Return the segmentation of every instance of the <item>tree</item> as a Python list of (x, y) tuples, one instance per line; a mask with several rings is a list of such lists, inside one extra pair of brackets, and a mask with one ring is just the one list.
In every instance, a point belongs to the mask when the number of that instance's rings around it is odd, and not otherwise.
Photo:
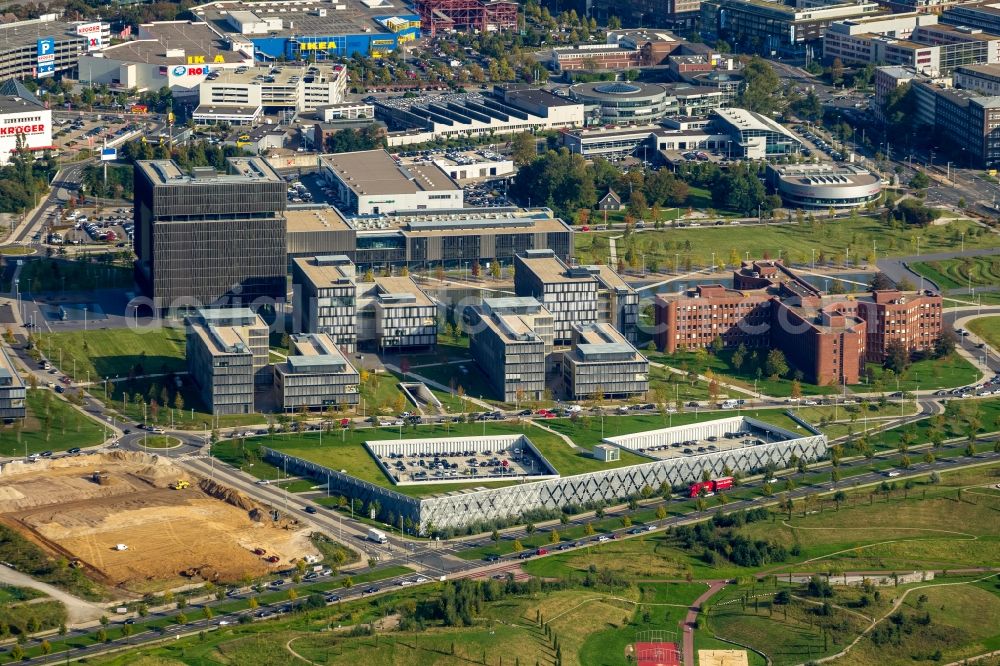
[(895, 283), (882, 272), (878, 272), (873, 277), (868, 286), (869, 290), (875, 291), (880, 290), (889, 290), (895, 288)]
[(595, 530), (592, 524), (589, 522), (584, 525), (584, 532), (586, 536), (591, 536), (595, 534)]
[(908, 184), (911, 188), (920, 190), (925, 189), (930, 186), (931, 182), (928, 176), (922, 171), (917, 171)]
[(779, 93), (781, 83), (779, 78), (771, 64), (759, 56), (754, 56), (743, 69), (744, 87), (739, 106), (748, 110), (766, 115), (779, 108), (781, 100)]
[(784, 375), (788, 372), (789, 368), (783, 352), (779, 349), (773, 349), (768, 352), (765, 364), (765, 372), (772, 377), (776, 377)]
[(661, 505), (657, 509), (655, 514), (657, 521), (662, 521), (666, 518), (667, 514), (665, 507)]
[(831, 81), (835, 86), (843, 81), (844, 65), (842, 61), (839, 57), (835, 57), (831, 63), (830, 74)]
[(886, 346), (886, 359), (884, 363), (885, 367), (900, 375), (905, 372), (910, 363), (910, 355), (909, 351), (902, 341), (893, 338)]
[(843, 491), (837, 491), (833, 497), (836, 507), (838, 511), (841, 504), (847, 500), (847, 494)]
[(552, 544), (558, 544), (560, 540), (560, 536), (557, 530), (554, 529), (550, 531), (549, 542)]
[(522, 167), (531, 163), (537, 156), (535, 137), (529, 132), (523, 132), (514, 136), (512, 142), (512, 159), (517, 167)]
[(522, 552), (524, 549), (524, 547), (520, 541), (521, 540), (515, 540), (512, 546), (512, 550), (515, 552)]
[(944, 327), (939, 335), (935, 340), (934, 345), (934, 357), (941, 358), (948, 356), (954, 352), (957, 344), (957, 336), (953, 331), (946, 327)]

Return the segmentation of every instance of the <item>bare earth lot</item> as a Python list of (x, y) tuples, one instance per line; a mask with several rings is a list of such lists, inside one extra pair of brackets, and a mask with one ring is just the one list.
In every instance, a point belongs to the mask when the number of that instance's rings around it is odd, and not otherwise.
[[(0, 476), (0, 521), (18, 530), (54, 555), (78, 560), (100, 583), (139, 592), (200, 580), (225, 581), (260, 575), (316, 552), (308, 538), (310, 527), (292, 520), (273, 521), (268, 510), (241, 494), (211, 481), (192, 477), (166, 459), (140, 453), (116, 452), (44, 461), (30, 465), (15, 462), (6, 466)], [(280, 560), (272, 564), (251, 552), (259, 547)], [(169, 486), (180, 479), (191, 481), (191, 487), (176, 491)], [(104, 475), (101, 484), (94, 480), (93, 473), (99, 471)], [(115, 544), (126, 544), (128, 550), (116, 551)]]

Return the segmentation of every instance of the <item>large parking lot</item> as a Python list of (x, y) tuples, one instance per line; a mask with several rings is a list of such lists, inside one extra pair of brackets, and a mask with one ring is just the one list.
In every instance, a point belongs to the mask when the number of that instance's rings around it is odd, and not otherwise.
[(134, 232), (133, 211), (127, 207), (110, 210), (104, 210), (99, 214), (93, 209), (81, 209), (70, 212), (64, 220), (53, 220), (52, 231), (46, 240), (51, 245), (108, 245), (121, 248), (131, 246)]
[(660, 460), (667, 459), (709, 454), (724, 451), (773, 443), (785, 439), (776, 436), (774, 432), (751, 427), (748, 429), (724, 433), (718, 436), (713, 435), (700, 439), (691, 439), (653, 445), (642, 448), (631, 449), (636, 453)]
[(129, 132), (139, 129), (142, 124), (129, 120), (123, 120), (121, 116), (107, 115), (86, 117), (61, 115), (53, 118), (53, 141), (61, 150), (76, 151), (87, 149), (92, 150), (99, 150), (105, 142), (118, 138)]
[(529, 444), (526, 437), (488, 437), (456, 438), (433, 440), (408, 440), (369, 442), (365, 445), (391, 481), (396, 484), (468, 482), (480, 479), (487, 481), (554, 475), (555, 471)]

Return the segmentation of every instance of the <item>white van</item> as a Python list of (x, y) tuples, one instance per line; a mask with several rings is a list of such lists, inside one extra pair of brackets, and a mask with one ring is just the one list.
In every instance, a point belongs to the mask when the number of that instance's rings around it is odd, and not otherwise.
[(733, 399), (729, 399), (722, 402), (720, 406), (723, 409), (735, 409), (740, 405), (739, 401)]

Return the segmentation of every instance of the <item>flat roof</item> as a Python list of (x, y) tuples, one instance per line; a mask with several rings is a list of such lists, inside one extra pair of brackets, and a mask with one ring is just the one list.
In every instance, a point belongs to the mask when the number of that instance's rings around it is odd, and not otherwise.
[(575, 344), (572, 351), (566, 358), (578, 362), (612, 362), (616, 360), (646, 360), (610, 323), (593, 323), (591, 324), (574, 324), (573, 328)]
[[(387, 1), (368, 4), (354, 0), (347, 2), (335, 2), (328, 0), (278, 0), (266, 2), (221, 1), (193, 7), (190, 11), (211, 25), (221, 33), (240, 33), (228, 20), (231, 14), (252, 13), (262, 19), (273, 18), (282, 19), (281, 28), (267, 33), (246, 37), (296, 37), (331, 36), (370, 33), (392, 33), (376, 17), (405, 17), (415, 16), (415, 12), (404, 3)], [(321, 9), (325, 9), (324, 16), (319, 16)]]
[(313, 205), (299, 206), (292, 205), (286, 209), (287, 233), (299, 233), (321, 231), (337, 231), (351, 229), (344, 218), (334, 207)]
[(397, 303), (389, 301), (380, 301), (384, 307), (434, 306), (434, 304), (410, 277), (376, 277), (375, 282), (379, 295), (383, 297), (392, 297), (409, 296), (413, 299)]
[(330, 83), (347, 76), (346, 69), (342, 64), (311, 63), (307, 65), (299, 66), (291, 64), (284, 63), (272, 65), (248, 67), (244, 72), (233, 69), (220, 70), (218, 77), (210, 81), (206, 81), (209, 85), (224, 84), (289, 86), (297, 84), (301, 79), (312, 78), (310, 82), (315, 84)]
[(606, 288), (611, 289), (635, 292), (635, 289), (623, 280), (620, 275), (609, 266), (605, 265), (594, 265), (587, 268), (597, 269), (597, 278)]
[(57, 42), (74, 41), (85, 42), (85, 37), (76, 35), (76, 27), (79, 23), (56, 20), (53, 14), (42, 18), (14, 22), (0, 25), (0, 43), (3, 49), (8, 50), (26, 47), (36, 47), (38, 38), (53, 37)]
[(260, 181), (285, 182), (264, 159), (257, 157), (231, 157), (226, 160), (230, 168), (230, 173), (220, 173), (211, 168), (196, 168), (190, 172), (182, 170), (173, 160), (140, 160), (135, 163), (149, 181), (155, 185), (172, 186), (186, 185), (195, 186), (216, 182), (225, 182), (232, 183)]
[(532, 322), (534, 315), (505, 314), (494, 313), (484, 313), (481, 318), (485, 325), (489, 328), (506, 344), (513, 344), (527, 342), (541, 342), (541, 338), (535, 333)]
[[(251, 354), (246, 326), (218, 325), (198, 321), (191, 324), (190, 329), (202, 342), (204, 346), (212, 356), (240, 355)], [(261, 320), (260, 326), (267, 327)]]
[(821, 163), (817, 164), (781, 165), (768, 165), (768, 169), (774, 171), (782, 181), (806, 185), (826, 186), (837, 185), (868, 185), (880, 182), (880, 178), (874, 175), (866, 169), (856, 165), (832, 163)]
[(534, 252), (530, 251), (521, 253), (517, 256), (525, 266), (543, 283), (596, 282), (595, 278), (591, 273), (570, 274), (570, 268), (550, 250)]
[[(145, 24), (140, 25), (140, 39), (106, 47), (102, 52), (105, 59), (113, 59), (129, 62), (174, 65), (188, 64), (188, 56), (204, 56), (209, 68), (220, 56), (227, 65), (252, 61), (252, 55), (233, 50), (224, 39), (203, 22), (171, 21)], [(167, 51), (182, 50), (182, 54), (168, 56)]]
[(339, 178), (346, 186), (359, 195), (411, 194), (423, 191), (461, 191), (461, 187), (450, 178), (447, 173), (435, 164), (412, 165), (408, 166), (401, 165), (384, 149), (371, 150), (325, 155), (321, 156), (321, 163)]
[(312, 257), (294, 257), (293, 262), (310, 282), (319, 287), (323, 287), (335, 284), (346, 284), (355, 280), (356, 276), (355, 265), (345, 256), (341, 255), (345, 261), (324, 261), (325, 257), (320, 256)]
[(226, 105), (221, 104), (215, 105), (199, 105), (192, 114), (198, 116), (209, 116), (213, 115), (226, 116), (230, 116), (253, 117), (262, 113), (262, 106), (256, 106)]
[(295, 353), (288, 356), (285, 364), (288, 370), (294, 373), (346, 373), (351, 374), (356, 372), (338, 348), (328, 334), (306, 334), (292, 336), (291, 343)]

